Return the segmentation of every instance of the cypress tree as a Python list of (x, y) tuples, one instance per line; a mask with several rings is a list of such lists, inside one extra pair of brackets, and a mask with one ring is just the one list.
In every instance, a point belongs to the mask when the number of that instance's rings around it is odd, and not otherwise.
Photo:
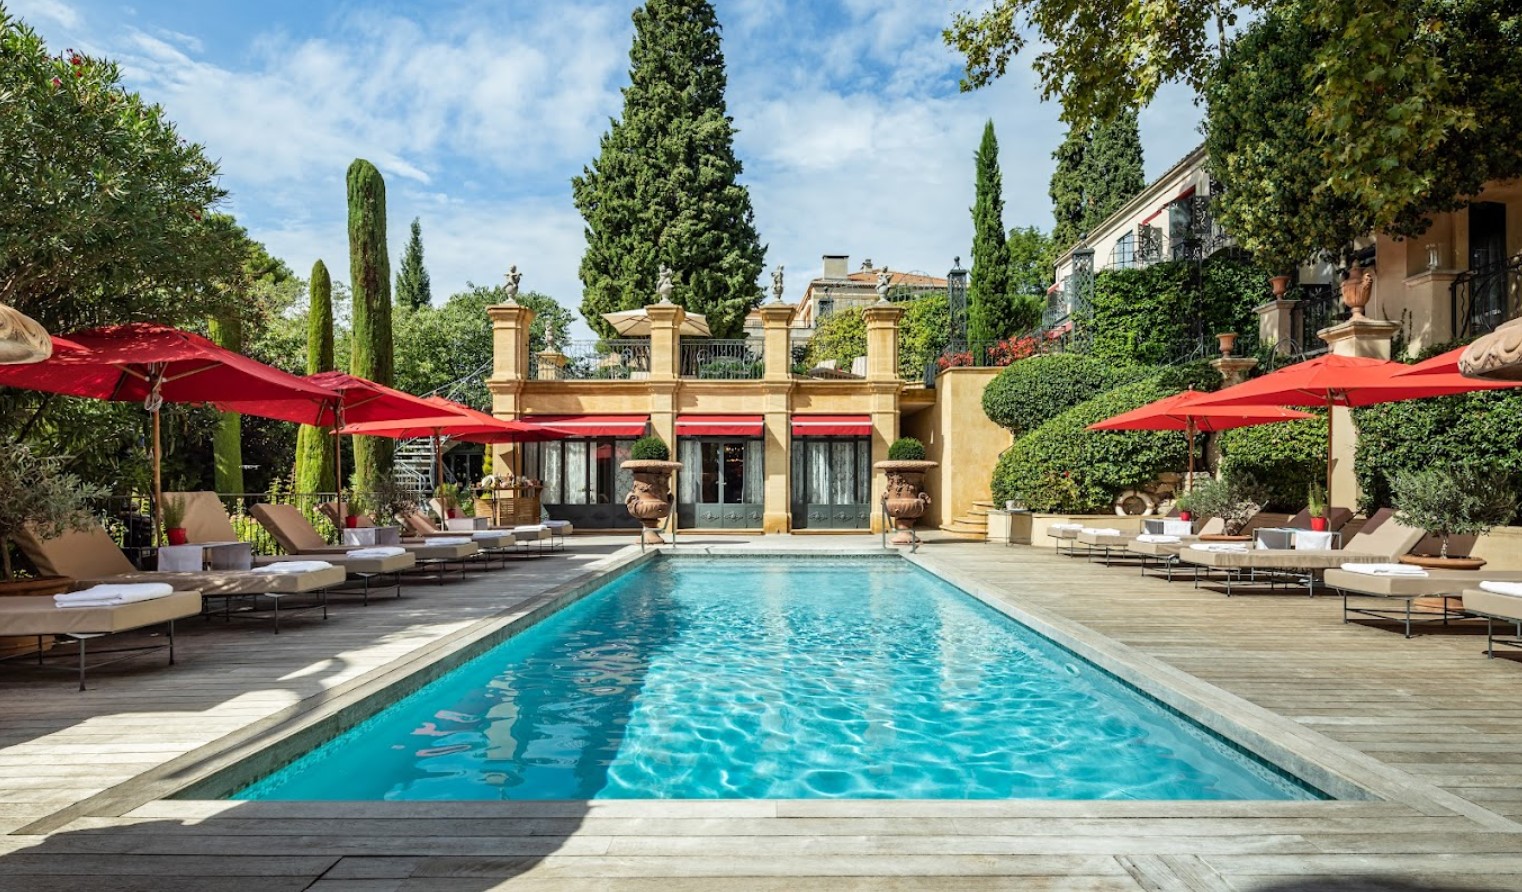
[[(356, 159), (350, 166), (347, 176), (351, 288), (353, 302), (351, 373), (390, 386), (394, 373), (390, 288), (391, 280), (386, 241), (386, 198), (383, 178), (374, 165), (363, 159)], [(359, 436), (354, 438), (354, 476), (360, 483), (390, 476), (392, 465), (392, 441), (384, 438)]]
[(1053, 156), (1057, 163), (1049, 184), (1049, 194), (1052, 200), (1054, 219), (1052, 238), (1059, 252), (1072, 247), (1085, 232), (1083, 168), (1088, 142), (1087, 131), (1070, 129)]
[[(241, 415), (233, 412), (219, 412), (213, 434), (214, 489), (220, 494), (239, 494), (244, 492), (241, 433)], [(210, 318), (209, 323), (209, 338), (219, 346), (237, 353), (242, 353), (242, 323), (236, 311), (230, 310)]]
[(717, 17), (709, 0), (649, 0), (633, 12), (635, 35), (630, 53), (630, 85), (623, 90), (623, 111), (602, 138), (598, 157), (572, 182), (574, 200), (585, 221), (587, 249), (579, 269), (585, 292), (580, 311), (591, 326), (605, 336), (613, 334), (600, 314), (636, 308), (654, 301), (658, 267), (663, 263), (673, 269), (674, 301), (705, 316), (716, 337), (738, 336), (746, 314), (763, 299), (758, 284), (766, 249), (760, 243), (748, 190), (736, 181), (743, 169), (733, 150), (734, 127), (725, 105), (726, 76)]
[(1084, 224), (1086, 231), (1092, 232), (1106, 219), (1145, 187), (1142, 149), (1136, 111), (1125, 111), (1109, 123), (1100, 126), (1094, 131), (1083, 160), (1085, 193)]
[(398, 305), (419, 309), (431, 305), (431, 283), (424, 262), (420, 220), (415, 217), (410, 226), (410, 237), (396, 277), (395, 298)]
[[(334, 369), (334, 342), (330, 275), (323, 261), (319, 259), (314, 263), (309, 284), (308, 337), (305, 369), (308, 375)], [(294, 488), (297, 493), (333, 492), (337, 490), (332, 437), (326, 429), (303, 424), (298, 431)]]
[(968, 291), (968, 339), (973, 345), (986, 344), (1013, 334), (1016, 322), (1009, 286), (1010, 261), (1003, 222), (1002, 179), (998, 156), (998, 146), (993, 123), (988, 120), (975, 159), (975, 202), (972, 210), (974, 229), (971, 276)]

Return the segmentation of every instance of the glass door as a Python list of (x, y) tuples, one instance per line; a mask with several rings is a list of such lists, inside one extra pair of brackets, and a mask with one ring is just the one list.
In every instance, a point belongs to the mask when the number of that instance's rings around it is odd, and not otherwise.
[(870, 493), (871, 483), (870, 438), (798, 438), (793, 441), (792, 460), (792, 524), (794, 529), (868, 529), (870, 525)]
[(761, 439), (688, 438), (681, 442), (680, 451), (683, 465), (678, 512), (679, 523), (686, 528), (726, 529), (756, 529), (762, 526), (763, 488)]

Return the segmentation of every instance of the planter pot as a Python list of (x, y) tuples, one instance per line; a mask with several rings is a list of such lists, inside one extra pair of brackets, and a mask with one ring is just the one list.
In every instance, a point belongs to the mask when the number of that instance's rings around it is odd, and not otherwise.
[(1462, 556), (1439, 557), (1439, 556), (1406, 554), (1399, 557), (1401, 563), (1414, 565), (1429, 569), (1454, 570), (1478, 570), (1487, 564), (1484, 559)]
[(1220, 333), (1216, 335), (1218, 341), (1220, 353), (1224, 356), (1228, 356), (1232, 354), (1238, 334), (1233, 332)]
[(1276, 299), (1282, 299), (1288, 288), (1291, 278), (1289, 275), (1280, 275), (1269, 278), (1273, 294)]
[(1249, 535), (1206, 534), (1198, 535), (1199, 541), (1214, 542), (1248, 542), (1252, 541), (1253, 537)]
[(625, 504), (629, 514), (642, 524), (642, 542), (649, 544), (663, 544), (664, 540), (659, 531), (662, 522), (670, 515), (671, 508), (669, 482), (672, 474), (683, 467), (681, 462), (653, 460), (630, 460), (622, 463), (621, 468), (631, 472), (634, 478), (633, 489), (626, 496)]
[(1192, 512), (1185, 510), (1178, 512), (1178, 520), (1191, 521), (1192, 519)]
[(1329, 528), (1329, 522), (1327, 517), (1323, 515), (1314, 515), (1309, 518), (1310, 526), (1310, 530), (1318, 532), (1326, 532)]
[(912, 530), (930, 502), (930, 496), (923, 491), (923, 476), (929, 470), (936, 467), (938, 463), (930, 461), (889, 461), (876, 462), (873, 468), (884, 473), (887, 479), (883, 500), (884, 510), (893, 519), (896, 532), (890, 540), (894, 544), (900, 545), (911, 544), (917, 540)]
[(178, 527), (166, 529), (167, 542), (171, 545), (184, 545), (188, 543), (188, 532), (185, 528)]
[(1355, 274), (1351, 274), (1341, 282), (1342, 301), (1351, 311), (1353, 317), (1362, 317), (1372, 292), (1372, 274), (1365, 271)]
[(343, 523), (344, 527), (349, 529), (358, 528), (359, 524), (359, 519), (358, 515), (348, 515), (344, 517)]

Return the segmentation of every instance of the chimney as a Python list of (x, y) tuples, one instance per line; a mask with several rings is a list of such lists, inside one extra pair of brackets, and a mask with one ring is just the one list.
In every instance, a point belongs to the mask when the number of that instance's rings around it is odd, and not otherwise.
[(848, 278), (848, 255), (823, 255), (823, 278)]

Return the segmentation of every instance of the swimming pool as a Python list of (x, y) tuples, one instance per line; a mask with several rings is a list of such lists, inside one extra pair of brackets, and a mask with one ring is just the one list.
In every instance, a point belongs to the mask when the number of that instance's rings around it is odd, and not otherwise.
[(1312, 799), (1320, 794), (1226, 742), (949, 584), (899, 559), (789, 558), (662, 558), (616, 580), (241, 790), (231, 798), (275, 800), (457, 800), (629, 798)]

